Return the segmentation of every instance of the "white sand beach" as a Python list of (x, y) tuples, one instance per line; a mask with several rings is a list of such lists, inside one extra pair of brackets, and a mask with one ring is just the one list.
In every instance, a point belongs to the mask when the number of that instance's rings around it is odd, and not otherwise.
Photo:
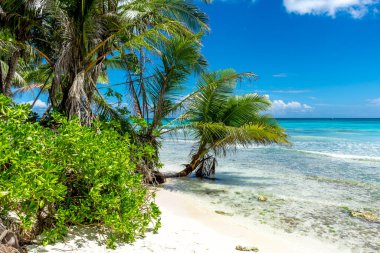
[(46, 246), (30, 247), (28, 251), (33, 253), (42, 252), (113, 252), (117, 253), (126, 252), (136, 253), (155, 252), (159, 253), (164, 252), (181, 252), (185, 253), (212, 252), (223, 253), (240, 252), (235, 249), (237, 245), (248, 247), (256, 247), (260, 252), (267, 253), (322, 253), (337, 252), (341, 253), (349, 251), (310, 238), (272, 231), (268, 228), (264, 227), (246, 227), (242, 224), (232, 217), (215, 213), (215, 210), (208, 209), (189, 196), (177, 192), (173, 192), (165, 189), (160, 189), (157, 193), (156, 200), (162, 211), (162, 227), (157, 234), (148, 233), (145, 238), (139, 239), (134, 244), (122, 244), (115, 250), (107, 250), (104, 245), (99, 245), (96, 236), (88, 236), (92, 231), (84, 230), (72, 231), (68, 237), (67, 241), (53, 245)]

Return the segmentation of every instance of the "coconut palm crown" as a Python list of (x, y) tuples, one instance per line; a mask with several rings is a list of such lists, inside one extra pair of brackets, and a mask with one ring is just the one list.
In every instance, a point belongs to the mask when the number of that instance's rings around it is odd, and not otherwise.
[(180, 117), (187, 120), (186, 128), (191, 129), (194, 139), (197, 141), (191, 153), (191, 161), (183, 171), (179, 172), (176, 176), (185, 176), (194, 172), (197, 177), (207, 177), (215, 173), (216, 161), (216, 156), (224, 156), (230, 151), (234, 151), (239, 146), (246, 147), (253, 144), (267, 145), (268, 144), (289, 144), (285, 130), (279, 126), (275, 119), (270, 116), (262, 113), (270, 108), (271, 103), (267, 97), (256, 94), (249, 94), (241, 96), (235, 96), (234, 91), (238, 80), (246, 78), (252, 78), (257, 77), (252, 73), (247, 73), (237, 74), (234, 70), (228, 69), (202, 74), (197, 84), (198, 91), (188, 99), (188, 109), (185, 114)]

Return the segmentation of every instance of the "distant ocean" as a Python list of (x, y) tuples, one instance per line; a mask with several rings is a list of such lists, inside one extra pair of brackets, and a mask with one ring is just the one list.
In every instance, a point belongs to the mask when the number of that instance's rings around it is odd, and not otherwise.
[[(286, 129), (293, 146), (253, 146), (246, 149), (240, 149), (226, 158), (219, 159), (215, 180), (201, 180), (190, 178), (173, 181), (166, 186), (187, 193), (207, 201), (212, 208), (225, 211), (244, 219), (248, 222), (266, 224), (271, 227), (292, 233), (310, 236), (349, 247), (355, 252), (380, 252), (380, 223), (372, 223), (356, 218), (350, 217), (349, 211), (369, 211), (380, 217), (380, 119), (279, 119), (280, 124)], [(189, 152), (195, 141), (179, 135), (165, 138), (161, 154), (161, 158), (166, 170), (176, 171), (183, 169), (181, 165), (189, 161)], [(263, 202), (256, 201), (259, 194), (268, 197), (268, 201)]]

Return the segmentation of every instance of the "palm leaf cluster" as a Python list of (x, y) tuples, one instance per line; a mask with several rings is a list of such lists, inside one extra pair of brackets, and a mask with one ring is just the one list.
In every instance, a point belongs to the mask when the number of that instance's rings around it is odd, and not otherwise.
[(272, 117), (262, 113), (270, 108), (270, 102), (265, 96), (261, 96), (257, 94), (249, 94), (241, 96), (234, 95), (235, 88), (238, 81), (247, 78), (253, 78), (256, 76), (252, 73), (246, 73), (238, 74), (233, 70), (228, 69), (226, 70), (207, 73), (202, 74), (197, 84), (198, 92), (193, 95), (189, 100), (186, 112), (182, 117), (188, 121), (186, 128), (191, 129), (194, 139), (198, 141), (192, 153), (192, 160), (185, 170), (187, 174), (196, 171), (196, 176), (208, 176), (215, 171), (216, 161), (215, 156), (224, 155), (229, 151), (234, 150), (239, 146), (244, 147), (254, 144), (260, 144), (265, 145), (274, 143), (279, 144), (288, 144), (287, 135)]
[[(95, 119), (120, 121), (131, 132), (135, 141), (150, 144), (155, 148), (157, 160), (153, 165), (144, 160), (140, 164), (144, 174), (157, 166), (161, 135), (178, 127), (169, 129), (172, 122), (166, 125), (162, 123), (168, 117), (182, 113), (178, 120), (187, 122), (179, 128), (189, 128), (198, 142), (192, 153), (192, 161), (181, 175), (187, 175), (196, 169), (198, 176), (207, 176), (214, 172), (216, 164), (215, 156), (224, 155), (230, 150), (255, 144), (287, 143), (285, 131), (269, 116), (262, 113), (270, 107), (270, 100), (256, 94), (234, 96), (236, 83), (244, 79), (257, 77), (251, 73), (238, 74), (232, 70), (207, 72), (207, 62), (201, 53), (202, 37), (209, 31), (207, 16), (190, 0), (1, 0), (0, 5), (0, 92), (8, 96), (29, 90), (40, 89), (36, 98), (42, 93), (47, 94), (49, 105), (44, 115), (48, 115), (51, 109), (57, 110), (69, 118), (78, 117), (83, 124), (90, 125)], [(125, 75), (125, 82), (118, 84), (109, 84), (109, 69), (123, 71)], [(195, 91), (183, 99), (183, 91), (191, 76), (199, 76)], [(123, 85), (127, 94), (116, 93), (112, 87)], [(129, 109), (134, 116), (132, 124), (125, 116)], [(109, 103), (112, 96), (117, 99), (117, 103)]]
[[(197, 8), (190, 0), (135, 0), (131, 1), (119, 0), (25, 0), (15, 1), (3, 0), (0, 4), (0, 20), (3, 25), (0, 30), (0, 34), (7, 34), (15, 43), (10, 43), (1, 36), (0, 45), (8, 45), (8, 52), (1, 52), (1, 80), (2, 92), (8, 96), (12, 95), (11, 87), (15, 85), (15, 81), (19, 77), (18, 72), (22, 72), (20, 62), (24, 61), (30, 65), (24, 68), (24, 74), (26, 78), (20, 91), (24, 91), (30, 88), (35, 88), (37, 84), (45, 84), (40, 86), (49, 96), (49, 103), (56, 109), (64, 113), (70, 118), (74, 116), (81, 118), (82, 122), (89, 124), (95, 116), (95, 112), (103, 112), (107, 118), (118, 113), (113, 106), (106, 106), (105, 99), (99, 91), (97, 84), (101, 82), (107, 82), (107, 68), (118, 68), (124, 70), (131, 79), (129, 84), (131, 93), (135, 92), (135, 98), (136, 107), (140, 102), (140, 116), (149, 113), (147, 91), (146, 74), (154, 67), (145, 65), (148, 61), (147, 57), (160, 58), (163, 54), (162, 50), (170, 48), (174, 40), (189, 41), (190, 37), (198, 41), (197, 33), (203, 33), (208, 30), (206, 15)], [(26, 51), (30, 51), (34, 54), (33, 58), (26, 58)]]

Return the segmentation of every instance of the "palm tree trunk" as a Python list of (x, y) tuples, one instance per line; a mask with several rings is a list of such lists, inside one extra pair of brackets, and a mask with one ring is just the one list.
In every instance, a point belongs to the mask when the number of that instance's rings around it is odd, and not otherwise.
[(89, 77), (91, 79), (86, 81), (88, 82), (85, 88), (85, 92), (87, 99), (85, 102), (85, 108), (87, 116), (87, 125), (90, 125), (92, 121), (94, 118), (94, 116), (91, 105), (92, 105), (94, 93), (97, 88), (96, 86), (101, 70), (102, 63), (104, 59), (104, 58), (93, 68), (92, 72)]
[(4, 77), (3, 76), (3, 72), (0, 64), (0, 94), (4, 93), (3, 92), (3, 81)]
[(12, 55), (10, 59), (9, 60), (8, 65), (9, 67), (8, 72), (4, 81), (2, 85), (2, 93), (7, 96), (9, 97), (12, 95), (11, 92), (11, 88), (16, 71), (17, 66), (18, 64), (18, 60), (20, 56), (21, 53), (20, 50), (16, 50)]
[(49, 90), (49, 95), (50, 101), (52, 105), (53, 108), (58, 108), (59, 104), (57, 99), (57, 95), (60, 84), (61, 86), (60, 80), (61, 82), (59, 75), (58, 77), (57, 73), (54, 73), (54, 76), (52, 81), (51, 88)]
[(139, 76), (140, 92), (142, 96), (142, 113), (145, 118), (146, 116), (146, 121), (149, 122), (149, 118), (148, 103), (147, 93), (145, 87), (143, 75), (144, 73), (145, 62), (144, 49), (141, 47), (140, 46), (139, 53)]
[(144, 116), (141, 109), (139, 99), (137, 95), (131, 75), (131, 73), (129, 69), (127, 69), (128, 76), (129, 80), (129, 89), (132, 95), (134, 106), (135, 111), (136, 115), (140, 118), (144, 118)]
[(182, 171), (175, 173), (169, 173), (163, 175), (167, 178), (184, 177), (185, 177), (191, 174), (198, 166), (201, 162), (203, 158), (207, 152), (207, 150), (205, 147), (205, 145), (201, 145), (198, 150), (197, 153), (192, 156), (192, 159), (190, 163), (188, 164), (186, 164), (185, 169), (182, 170)]
[(65, 105), (65, 112), (69, 119), (72, 119), (73, 116), (77, 116), (80, 120), (84, 119), (87, 115), (83, 109), (84, 101), (82, 100), (87, 100), (87, 96), (84, 90), (85, 77), (85, 73), (84, 70), (83, 70), (78, 73), (76, 73), (76, 74), (73, 81), (70, 85), (70, 88), (68, 92), (68, 96)]

